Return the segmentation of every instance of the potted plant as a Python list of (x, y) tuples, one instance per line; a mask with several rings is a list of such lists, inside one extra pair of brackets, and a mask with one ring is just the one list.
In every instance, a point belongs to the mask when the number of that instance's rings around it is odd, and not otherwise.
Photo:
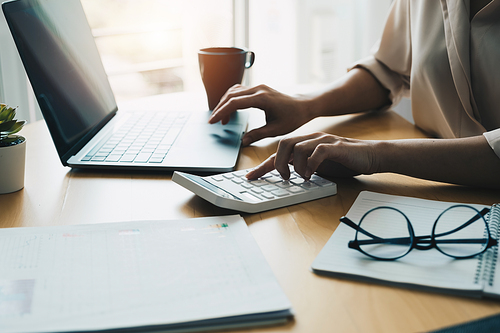
[(0, 194), (9, 193), (17, 191), (24, 187), (25, 157), (26, 138), (14, 134), (19, 132), (23, 127), (26, 121), (19, 121), (15, 119), (16, 111), (17, 107), (15, 108), (10, 107), (5, 104), (0, 103)]

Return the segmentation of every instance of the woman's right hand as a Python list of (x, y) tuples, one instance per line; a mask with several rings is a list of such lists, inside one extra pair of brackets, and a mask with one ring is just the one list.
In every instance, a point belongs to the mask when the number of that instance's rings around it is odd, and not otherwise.
[(313, 118), (311, 115), (306, 98), (294, 97), (281, 93), (265, 85), (261, 85), (249, 88), (238, 84), (228, 90), (214, 110), (209, 120), (211, 124), (221, 121), (222, 124), (228, 124), (230, 115), (240, 109), (245, 109), (253, 107), (263, 110), (265, 112), (266, 124), (259, 128), (254, 129), (245, 134), (242, 140), (242, 144), (246, 146), (261, 139), (286, 134), (298, 128)]
[(295, 171), (306, 180), (310, 179), (311, 175), (316, 172), (323, 176), (330, 177), (350, 177), (361, 174), (371, 174), (379, 170), (379, 160), (376, 151), (380, 141), (366, 140), (357, 140), (319, 132), (301, 136), (284, 138), (279, 143), (277, 152), (246, 175), (247, 179), (256, 179), (275, 169), (279, 172), (283, 179), (288, 180), (290, 176), (289, 164), (293, 164)]

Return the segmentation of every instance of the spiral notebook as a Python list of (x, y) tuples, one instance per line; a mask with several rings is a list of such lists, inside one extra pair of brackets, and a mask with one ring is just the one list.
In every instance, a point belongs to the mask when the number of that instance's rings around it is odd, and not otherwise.
[[(494, 246), (481, 255), (471, 259), (457, 260), (446, 256), (435, 249), (424, 251), (414, 250), (404, 257), (394, 261), (381, 261), (369, 258), (358, 251), (348, 248), (348, 242), (354, 239), (355, 231), (341, 222), (331, 237), (312, 264), (312, 270), (316, 273), (364, 281), (368, 281), (391, 285), (473, 297), (487, 297), (500, 298), (500, 273), (496, 273), (498, 269), (498, 246)], [(415, 230), (416, 235), (430, 235), (434, 221), (441, 212), (455, 203), (389, 195), (365, 191), (360, 194), (347, 214), (350, 219), (357, 222), (369, 209), (379, 206), (391, 206), (399, 209), (407, 215)], [(486, 217), (492, 237), (498, 240), (500, 219), (500, 205), (492, 205), (489, 213)], [(489, 206), (479, 205), (470, 205), (480, 209)]]

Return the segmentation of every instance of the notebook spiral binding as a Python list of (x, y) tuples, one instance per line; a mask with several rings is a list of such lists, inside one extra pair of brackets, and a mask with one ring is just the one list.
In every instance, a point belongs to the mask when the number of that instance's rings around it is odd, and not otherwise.
[[(498, 246), (494, 246), (496, 247), (491, 248), (484, 253), (479, 257), (479, 261), (477, 266), (474, 283), (478, 283), (480, 279), (485, 282), (490, 286), (493, 286), (494, 278), (498, 256)], [(500, 205), (496, 204), (492, 206), (490, 211), (488, 215), (488, 224), (490, 231), (491, 237), (498, 240), (499, 233), (500, 229)]]

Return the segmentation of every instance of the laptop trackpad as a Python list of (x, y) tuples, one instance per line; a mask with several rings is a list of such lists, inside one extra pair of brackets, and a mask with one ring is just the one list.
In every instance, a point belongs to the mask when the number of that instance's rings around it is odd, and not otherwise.
[(165, 164), (175, 166), (203, 166), (227, 168), (230, 170), (234, 167), (237, 159), (242, 136), (244, 129), (244, 125), (240, 124), (233, 124), (223, 125), (217, 124), (209, 125), (206, 123), (189, 123), (184, 128), (163, 162)]

